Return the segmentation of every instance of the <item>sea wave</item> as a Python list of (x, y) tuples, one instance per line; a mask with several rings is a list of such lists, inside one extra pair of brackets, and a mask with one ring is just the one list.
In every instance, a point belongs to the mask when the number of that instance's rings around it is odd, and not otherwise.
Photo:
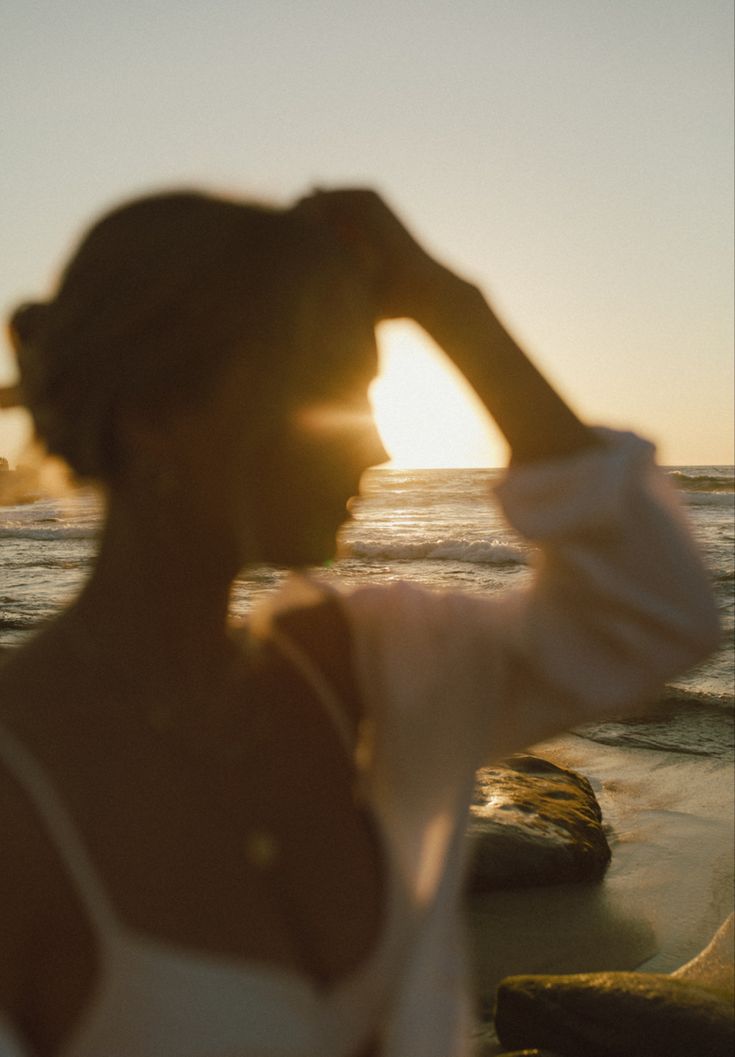
[(662, 712), (668, 708), (672, 710), (683, 710), (687, 708), (698, 709), (719, 709), (731, 712), (735, 710), (735, 699), (732, 692), (726, 693), (716, 693), (711, 691), (672, 686), (665, 689), (655, 709)]
[(669, 472), (669, 477), (681, 490), (693, 492), (719, 492), (732, 493), (735, 489), (735, 478), (731, 476), (719, 476), (708, 474), (692, 474), (677, 470)]
[(527, 556), (516, 547), (496, 541), (469, 540), (461, 539), (442, 539), (423, 541), (382, 541), (378, 542), (360, 541), (352, 541), (347, 544), (347, 556), (352, 557), (386, 560), (424, 560), (447, 561), (501, 565), (522, 565), (527, 563)]
[(83, 570), (94, 564), (95, 559), (93, 554), (68, 556), (63, 554), (57, 555), (32, 556), (26, 560), (12, 560), (12, 567), (15, 571), (29, 569), (36, 571), (41, 570), (64, 570), (68, 571)]
[(732, 694), (720, 694), (672, 687), (665, 690), (660, 700), (643, 714), (626, 716), (582, 726), (574, 730), (578, 735), (599, 743), (631, 748), (643, 748), (689, 755), (711, 757), (732, 760), (735, 746), (735, 718)]
[(80, 526), (65, 524), (57, 525), (53, 527), (40, 527), (20, 524), (10, 525), (0, 525), (0, 539), (19, 540), (53, 541), (58, 540), (93, 539), (97, 538), (99, 534), (99, 526)]
[(37, 626), (39, 622), (39, 616), (27, 616), (19, 615), (5, 616), (0, 611), (0, 633), (6, 631), (27, 631)]

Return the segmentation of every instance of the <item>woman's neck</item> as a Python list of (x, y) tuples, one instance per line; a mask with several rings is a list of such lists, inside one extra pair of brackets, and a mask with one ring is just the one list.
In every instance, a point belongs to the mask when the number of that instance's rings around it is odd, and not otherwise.
[(68, 615), (77, 625), (79, 633), (87, 636), (103, 656), (114, 660), (115, 666), (138, 673), (154, 693), (162, 688), (197, 691), (232, 663), (233, 647), (226, 630), (230, 583), (237, 568), (220, 553), (212, 553), (217, 543), (206, 544), (176, 521), (159, 517), (147, 518), (112, 505), (94, 571)]

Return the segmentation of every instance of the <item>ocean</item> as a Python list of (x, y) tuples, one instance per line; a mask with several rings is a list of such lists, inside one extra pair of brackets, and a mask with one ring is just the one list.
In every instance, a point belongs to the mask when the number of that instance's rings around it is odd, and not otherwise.
[[(516, 972), (577, 972), (611, 969), (673, 970), (702, 949), (733, 907), (733, 671), (735, 500), (732, 466), (667, 467), (680, 493), (709, 571), (723, 623), (723, 643), (718, 651), (697, 668), (673, 680), (647, 715), (595, 724), (560, 736), (534, 749), (587, 775), (601, 804), (613, 857), (602, 885), (568, 885), (497, 893), (476, 898), (468, 909), (472, 953), (480, 1007), (501, 977)], [(349, 585), (405, 579), (432, 589), (448, 588), (490, 594), (523, 584), (532, 575), (533, 549), (512, 532), (487, 488), (501, 470), (406, 470), (374, 469), (364, 476), (361, 495), (339, 537), (339, 556), (317, 574)], [(44, 500), (0, 508), (0, 647), (16, 647), (78, 591), (93, 562), (100, 525), (101, 503), (92, 492), (81, 492), (60, 500)], [(257, 566), (242, 573), (233, 586), (232, 615), (242, 617), (285, 580), (286, 570)], [(496, 1053), (491, 1033), (487, 1054)]]
[[(352, 518), (339, 533), (339, 557), (318, 575), (349, 584), (405, 579), (433, 589), (447, 588), (489, 594), (522, 584), (531, 574), (533, 550), (512, 532), (487, 488), (501, 470), (406, 470), (374, 469), (364, 476), (361, 497), (352, 506)], [(712, 579), (725, 632), (721, 649), (701, 666), (671, 682), (653, 715), (595, 725), (584, 730), (584, 736), (598, 742), (733, 759), (733, 635), (735, 620), (733, 466), (687, 466), (666, 469), (680, 491)], [(93, 562), (101, 515), (100, 502), (93, 492), (83, 492), (63, 498), (0, 508), (0, 647), (18, 644), (77, 591)], [(236, 579), (232, 595), (232, 615), (242, 616), (284, 581), (286, 571), (269, 567), (253, 567)]]

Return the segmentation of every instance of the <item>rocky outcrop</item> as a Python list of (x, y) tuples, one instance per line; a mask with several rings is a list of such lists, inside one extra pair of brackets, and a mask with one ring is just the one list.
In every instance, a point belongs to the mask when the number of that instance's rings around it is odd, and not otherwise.
[(495, 1028), (502, 1045), (511, 1050), (534, 1047), (551, 1050), (567, 1057), (704, 1057), (732, 1057), (735, 1038), (732, 1002), (707, 988), (665, 975), (625, 972), (611, 972), (561, 976), (517, 976), (506, 979), (499, 987), (496, 1001)]
[(673, 978), (704, 987), (719, 994), (731, 1003), (735, 1002), (735, 913), (731, 913), (717, 931), (708, 945), (696, 956), (671, 974)]
[(0, 506), (34, 502), (39, 498), (39, 484), (38, 475), (33, 469), (26, 467), (20, 467), (14, 471), (7, 468), (7, 460), (0, 460), (6, 463), (5, 469), (0, 466)]
[(506, 1052), (498, 1056), (500, 1057), (563, 1057), (548, 1050), (540, 1050), (535, 1048), (530, 1050), (526, 1049), (520, 1051)]
[(475, 844), (469, 874), (469, 889), (474, 893), (499, 889), (595, 880), (602, 876), (610, 860), (610, 850), (602, 825), (601, 812), (590, 783), (581, 775), (532, 755), (520, 754), (478, 772), (469, 830)]

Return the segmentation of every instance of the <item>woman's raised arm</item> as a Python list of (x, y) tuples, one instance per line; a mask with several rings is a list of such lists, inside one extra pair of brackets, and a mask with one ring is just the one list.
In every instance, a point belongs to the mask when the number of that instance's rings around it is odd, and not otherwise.
[(360, 190), (318, 192), (298, 205), (330, 224), (374, 288), (377, 318), (412, 317), (434, 338), (469, 381), (506, 437), (515, 463), (565, 456), (598, 443), (594, 434), (583, 424), (517, 345), (476, 286), (462, 279), (431, 257), (418, 243), (376, 192)]

